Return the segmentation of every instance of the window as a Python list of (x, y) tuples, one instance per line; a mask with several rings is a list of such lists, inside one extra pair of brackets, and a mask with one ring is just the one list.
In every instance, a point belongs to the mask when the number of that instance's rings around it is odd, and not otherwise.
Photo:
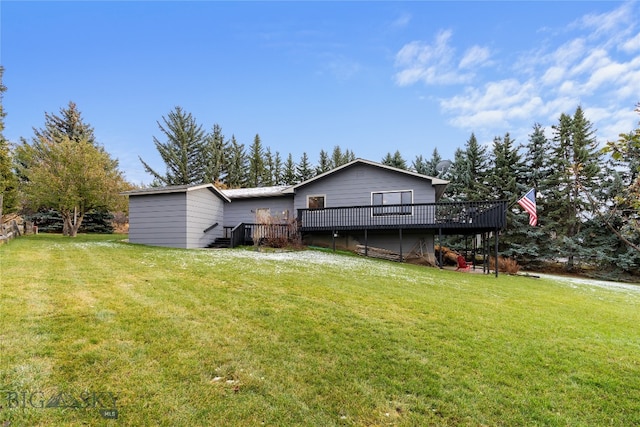
[(310, 209), (324, 209), (325, 205), (325, 196), (323, 195), (317, 195), (315, 196), (308, 196), (307, 201), (307, 207)]
[(373, 213), (374, 216), (389, 215), (412, 215), (412, 209), (411, 204), (413, 203), (411, 190), (407, 190), (405, 191), (398, 191), (378, 192), (372, 193), (372, 205), (374, 206)]

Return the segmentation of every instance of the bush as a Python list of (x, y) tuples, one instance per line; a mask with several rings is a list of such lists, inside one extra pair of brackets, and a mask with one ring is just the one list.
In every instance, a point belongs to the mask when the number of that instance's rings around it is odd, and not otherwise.
[[(79, 232), (84, 233), (93, 233), (110, 234), (114, 232), (113, 223), (114, 217), (111, 213), (104, 211), (93, 210), (86, 213), (83, 219)], [(50, 209), (40, 211), (26, 218), (38, 226), (38, 232), (53, 233), (61, 233), (63, 230), (63, 221), (61, 215), (55, 210)]]
[[(512, 258), (502, 257), (504, 256), (498, 256), (498, 271), (510, 274), (516, 274), (520, 271), (520, 266), (516, 260)], [(490, 257), (489, 264), (491, 269), (495, 270), (495, 257)]]
[(285, 222), (279, 221), (270, 216), (264, 215), (258, 218), (259, 223), (253, 227), (252, 238), (255, 245), (276, 248), (298, 248), (302, 247), (302, 240), (295, 220), (290, 220)]

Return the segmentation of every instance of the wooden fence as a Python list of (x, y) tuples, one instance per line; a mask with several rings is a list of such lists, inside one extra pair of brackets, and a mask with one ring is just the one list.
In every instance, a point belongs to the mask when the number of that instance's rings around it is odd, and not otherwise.
[(22, 235), (31, 234), (37, 233), (37, 227), (32, 223), (24, 221), (21, 224), (15, 219), (8, 220), (10, 221), (0, 223), (0, 244), (8, 243), (11, 240)]

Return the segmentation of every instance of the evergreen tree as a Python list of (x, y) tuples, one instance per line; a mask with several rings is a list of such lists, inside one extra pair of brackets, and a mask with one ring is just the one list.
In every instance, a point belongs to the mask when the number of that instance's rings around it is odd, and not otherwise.
[(261, 187), (263, 184), (265, 173), (264, 154), (264, 150), (262, 146), (261, 139), (257, 133), (252, 144), (249, 148), (249, 162), (248, 181), (247, 185), (250, 187)]
[(422, 155), (416, 155), (415, 159), (412, 162), (412, 169), (418, 173), (424, 175), (429, 175), (428, 170), (428, 162), (424, 159)]
[(225, 180), (227, 172), (227, 156), (230, 148), (229, 141), (225, 139), (221, 128), (218, 124), (214, 124), (212, 131), (206, 138), (204, 153), (205, 165), (204, 176), (205, 174), (205, 182), (216, 183), (221, 183)]
[(334, 146), (331, 157), (331, 169), (336, 168), (350, 162), (355, 159), (355, 155), (349, 150), (343, 152), (339, 146)]
[(70, 101), (67, 108), (60, 108), (60, 115), (45, 113), (45, 127), (41, 129), (34, 129), (35, 138), (33, 140), (36, 146), (41, 141), (58, 141), (65, 137), (74, 142), (85, 141), (90, 143), (97, 147), (101, 147), (96, 142), (93, 127), (83, 121), (82, 116), (75, 103)]
[(493, 143), (493, 167), (490, 171), (488, 178), (492, 198), (498, 200), (507, 200), (510, 207), (507, 211), (507, 226), (501, 233), (499, 249), (502, 255), (516, 258), (520, 260), (529, 259), (538, 255), (537, 251), (530, 251), (530, 246), (527, 234), (529, 216), (522, 213), (522, 209), (515, 203), (529, 188), (518, 182), (522, 177), (524, 165), (514, 141), (507, 132), (503, 138), (495, 137)]
[(466, 197), (465, 191), (467, 179), (467, 162), (466, 153), (461, 148), (457, 148), (454, 153), (454, 159), (448, 173), (448, 178), (450, 182), (445, 190), (443, 201), (464, 201)]
[(12, 158), (9, 143), (4, 137), (4, 118), (6, 115), (3, 105), (3, 95), (7, 88), (3, 83), (3, 79), (4, 67), (0, 66), (0, 218), (3, 213), (8, 213), (17, 211), (18, 207), (18, 196), (17, 192), (18, 186), (18, 180), (12, 168)]
[(297, 183), (296, 172), (296, 165), (293, 160), (293, 156), (290, 152), (284, 165), (284, 169), (282, 179), (284, 185), (293, 185)]
[(316, 168), (316, 175), (319, 175), (332, 169), (332, 163), (327, 152), (326, 151), (322, 149), (320, 152), (318, 165)]
[(163, 124), (158, 121), (158, 127), (167, 140), (163, 143), (154, 136), (153, 141), (165, 165), (167, 171), (163, 174), (158, 173), (139, 157), (147, 173), (153, 176), (154, 181), (162, 185), (185, 185), (206, 183), (207, 178), (205, 174), (205, 152), (206, 136), (204, 131), (191, 114), (184, 111), (181, 107), (177, 106), (167, 116), (162, 118)]
[(487, 180), (487, 176), (489, 164), (489, 159), (485, 148), (478, 143), (474, 134), (472, 133), (463, 150), (459, 149), (456, 150), (453, 164), (451, 168), (449, 177), (451, 182), (448, 188), (447, 194), (457, 201), (476, 201), (487, 200), (489, 197), (489, 186)]
[(558, 237), (551, 242), (557, 255), (567, 259), (566, 268), (570, 271), (575, 268), (576, 258), (590, 257), (588, 243), (583, 241), (580, 236), (584, 213), (589, 209), (588, 194), (593, 194), (600, 184), (600, 172), (602, 168), (602, 153), (598, 148), (592, 124), (585, 118), (582, 108), (578, 106), (573, 117), (563, 113), (560, 118), (558, 125), (554, 126), (552, 173), (547, 181), (548, 213), (549, 223), (547, 227), (549, 233)]
[(313, 178), (314, 174), (314, 169), (310, 163), (306, 152), (304, 152), (297, 166), (296, 171), (296, 178), (298, 182), (302, 182), (307, 180)]
[(356, 158), (355, 154), (352, 150), (348, 149), (345, 152), (344, 157), (343, 155), (344, 160), (343, 164), (345, 164), (354, 161)]
[[(522, 170), (518, 175), (520, 197), (524, 195), (529, 189), (534, 188), (536, 193), (545, 192), (546, 184), (550, 175), (550, 163), (548, 159), (549, 142), (545, 136), (544, 129), (540, 124), (536, 123), (525, 147)], [(520, 222), (509, 227), (516, 229), (522, 236), (518, 242), (520, 246), (511, 253), (522, 263), (533, 264), (547, 257), (549, 252), (549, 237), (544, 230), (544, 225), (548, 222), (545, 212), (545, 205), (546, 197), (537, 197), (538, 224), (535, 228), (528, 225), (528, 216), (520, 208), (519, 212), (517, 205), (512, 207), (516, 210), (516, 217)]]
[(275, 185), (276, 180), (275, 173), (275, 165), (272, 153), (270, 147), (267, 147), (265, 151), (264, 160), (264, 173), (262, 182), (264, 186), (271, 186)]
[(283, 185), (283, 164), (282, 159), (280, 153), (276, 150), (274, 161), (273, 177), (274, 181), (274, 185)]
[(443, 160), (438, 151), (435, 147), (428, 162), (426, 166), (426, 172), (425, 174), (429, 176), (438, 177), (442, 179), (446, 179), (445, 177), (448, 171), (443, 171), (442, 173), (438, 172), (437, 167), (438, 164), (443, 161)]
[(487, 173), (489, 165), (489, 159), (485, 147), (479, 144), (473, 132), (470, 138), (465, 145), (466, 167), (465, 182), (465, 192), (469, 201), (480, 200), (485, 200), (489, 198), (489, 187), (487, 181)]
[(225, 182), (228, 188), (241, 188), (245, 186), (247, 182), (247, 177), (246, 170), (247, 172), (248, 159), (245, 151), (244, 144), (239, 143), (233, 134), (230, 141), (230, 152), (228, 158), (227, 174)]
[[(590, 239), (591, 246), (599, 248), (593, 255), (599, 264), (599, 272), (606, 272), (609, 278), (617, 279), (620, 274), (640, 274), (640, 122), (634, 131), (619, 135), (618, 141), (608, 143), (602, 152), (613, 154), (603, 169), (601, 185), (590, 198), (593, 214), (583, 226), (583, 239)], [(640, 114), (640, 103), (635, 110)]]
[(396, 150), (393, 156), (389, 153), (383, 158), (381, 163), (385, 165), (395, 167), (395, 168), (407, 170), (407, 166), (406, 162), (399, 151), (400, 150)]

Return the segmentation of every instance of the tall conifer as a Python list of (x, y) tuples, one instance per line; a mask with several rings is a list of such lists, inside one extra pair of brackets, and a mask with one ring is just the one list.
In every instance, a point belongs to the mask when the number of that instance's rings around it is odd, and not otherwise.
[(139, 158), (144, 167), (146, 172), (153, 176), (158, 185), (181, 185), (200, 184), (206, 182), (205, 169), (205, 153), (206, 135), (202, 127), (191, 114), (177, 106), (167, 116), (162, 118), (162, 123), (158, 122), (158, 126), (164, 137), (164, 143), (154, 136), (153, 141), (165, 165), (166, 170), (164, 174), (157, 172), (143, 160)]

